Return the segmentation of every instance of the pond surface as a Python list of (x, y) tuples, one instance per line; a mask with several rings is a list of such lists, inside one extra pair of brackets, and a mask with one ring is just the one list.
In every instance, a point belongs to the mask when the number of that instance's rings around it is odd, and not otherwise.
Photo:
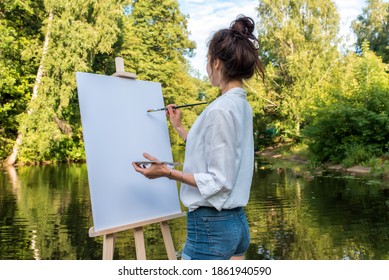
[[(245, 259), (320, 260), (358, 259), (389, 260), (389, 186), (382, 181), (331, 174), (323, 174), (319, 176), (311, 176), (295, 166), (288, 167), (280, 163), (271, 164), (260, 159), (256, 159), (255, 170), (250, 200), (246, 210), (251, 232), (251, 244)], [(86, 164), (69, 164), (65, 165), (22, 167), (0, 171), (0, 259), (102, 259), (102, 237), (90, 238), (87, 231), (93, 227)], [(148, 259), (167, 259), (159, 225), (155, 224), (145, 227), (146, 252)], [(114, 259), (136, 259), (132, 230), (118, 233), (116, 242)], [(178, 258), (185, 243), (185, 218), (179, 218), (169, 222)]]

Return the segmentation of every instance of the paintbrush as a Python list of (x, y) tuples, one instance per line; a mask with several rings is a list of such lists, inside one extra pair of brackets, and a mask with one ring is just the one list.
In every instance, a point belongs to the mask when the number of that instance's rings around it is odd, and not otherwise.
[[(176, 109), (181, 108), (194, 106), (206, 104), (208, 102), (199, 102), (201, 103), (187, 104), (175, 106), (174, 106), (171, 108)], [(165, 107), (164, 108), (156, 109), (151, 109), (147, 110), (148, 113), (153, 112), (161, 111), (166, 110), (168, 109)]]
[(134, 163), (140, 166), (143, 166), (151, 164), (163, 164), (171, 166), (178, 166), (182, 165), (182, 163), (176, 162), (157, 161), (138, 161), (134, 162)]

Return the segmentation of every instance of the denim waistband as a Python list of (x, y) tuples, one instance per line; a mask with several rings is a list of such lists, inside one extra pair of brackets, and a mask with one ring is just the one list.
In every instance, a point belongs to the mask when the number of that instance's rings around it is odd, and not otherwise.
[(238, 212), (242, 210), (244, 208), (242, 207), (238, 207), (230, 209), (223, 209), (220, 211), (213, 207), (207, 206), (199, 206), (198, 208), (193, 211), (199, 211), (206, 210), (204, 211), (210, 210), (208, 211), (213, 211), (213, 210), (217, 212), (225, 211), (226, 212)]

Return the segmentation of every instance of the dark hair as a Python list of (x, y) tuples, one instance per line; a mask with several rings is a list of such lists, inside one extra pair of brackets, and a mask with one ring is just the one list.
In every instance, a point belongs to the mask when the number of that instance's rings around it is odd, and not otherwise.
[(211, 67), (217, 58), (222, 62), (222, 75), (225, 82), (237, 79), (250, 79), (255, 73), (259, 73), (262, 79), (264, 78), (264, 72), (262, 64), (259, 58), (258, 50), (259, 44), (258, 39), (253, 35), (254, 27), (254, 21), (249, 17), (241, 15), (231, 23), (230, 28), (222, 29), (215, 33), (208, 44), (208, 57)]

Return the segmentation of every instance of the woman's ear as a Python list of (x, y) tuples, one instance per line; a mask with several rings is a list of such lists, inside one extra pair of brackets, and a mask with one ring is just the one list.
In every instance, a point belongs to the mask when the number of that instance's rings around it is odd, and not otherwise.
[(215, 59), (213, 67), (214, 70), (220, 70), (220, 68), (221, 64), (220, 59)]

